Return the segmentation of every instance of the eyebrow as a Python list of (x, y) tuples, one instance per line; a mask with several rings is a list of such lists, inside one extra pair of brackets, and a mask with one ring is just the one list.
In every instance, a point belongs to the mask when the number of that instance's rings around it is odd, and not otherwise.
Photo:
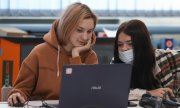
[[(125, 44), (127, 42), (132, 42), (132, 40), (129, 40), (125, 41)], [(124, 42), (118, 41), (118, 43), (124, 43)]]
[[(77, 27), (84, 30), (86, 28), (84, 28), (80, 26)], [(94, 28), (90, 29), (87, 30), (94, 30)]]

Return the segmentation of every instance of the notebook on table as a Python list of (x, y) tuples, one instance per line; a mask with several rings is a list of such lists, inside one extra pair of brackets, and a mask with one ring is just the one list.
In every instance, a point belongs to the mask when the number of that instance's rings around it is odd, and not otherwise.
[(99, 64), (95, 65), (67, 65), (63, 66), (62, 79), (60, 95), (59, 104), (59, 108), (127, 108), (130, 83), (131, 73), (131, 65), (127, 64)]

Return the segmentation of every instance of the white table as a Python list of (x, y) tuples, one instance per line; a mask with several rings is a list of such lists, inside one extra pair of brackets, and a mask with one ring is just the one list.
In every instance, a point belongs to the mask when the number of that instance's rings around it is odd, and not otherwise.
[[(28, 103), (28, 107), (27, 105), (22, 108), (32, 108), (37, 107), (37, 108), (41, 106), (42, 106), (42, 101), (29, 101)], [(7, 102), (0, 102), (0, 108), (16, 108), (18, 107), (14, 107), (8, 106)], [(48, 101), (43, 101), (49, 104), (58, 104), (58, 100), (46, 100)], [(143, 108), (139, 106), (135, 107), (127, 107), (130, 108)], [(135, 101), (135, 103), (138, 103), (138, 101)], [(31, 105), (32, 105), (32, 106), (31, 107)]]
[[(33, 108), (35, 107), (40, 108), (38, 107), (42, 106), (42, 101), (30, 101), (29, 100), (28, 105), (27, 105), (22, 108)], [(16, 108), (18, 107), (14, 107), (8, 106), (7, 102), (0, 102), (0, 108)], [(49, 104), (58, 104), (58, 100), (46, 100), (48, 101), (43, 101)]]

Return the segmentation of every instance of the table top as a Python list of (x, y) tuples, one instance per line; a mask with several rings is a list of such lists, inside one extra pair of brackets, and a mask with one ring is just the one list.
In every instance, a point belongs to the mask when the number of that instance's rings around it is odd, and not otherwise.
[[(42, 103), (45, 102), (45, 103), (53, 105), (54, 104), (58, 104), (59, 101), (57, 100), (48, 100), (44, 101), (43, 102), (41, 101), (29, 101), (26, 106), (22, 107), (25, 108), (31, 108), (38, 107), (42, 106)], [(7, 102), (0, 102), (0, 108), (16, 108), (18, 107), (14, 107), (8, 106)], [(139, 106), (135, 106), (137, 107), (127, 107), (130, 108), (143, 108)], [(137, 101), (132, 101), (137, 104), (139, 102)]]
[[(59, 101), (57, 100), (45, 100), (47, 101), (30, 101), (27, 103), (26, 104), (23, 108), (31, 108), (38, 107), (42, 106), (42, 103), (44, 102), (48, 104), (53, 104), (51, 105), (56, 104), (58, 104)], [(18, 107), (14, 107), (8, 106), (7, 102), (0, 102), (0, 108), (16, 108)]]

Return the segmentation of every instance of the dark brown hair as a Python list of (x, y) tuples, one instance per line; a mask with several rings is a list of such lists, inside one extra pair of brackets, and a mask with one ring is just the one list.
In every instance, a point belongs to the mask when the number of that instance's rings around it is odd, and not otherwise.
[(158, 84), (156, 79), (154, 78), (153, 73), (154, 68), (155, 64), (155, 55), (153, 46), (151, 43), (150, 35), (146, 26), (142, 21), (135, 19), (132, 20), (128, 21), (121, 24), (118, 29), (115, 40), (114, 49), (114, 59), (113, 63), (122, 63), (122, 62), (119, 57), (118, 48), (118, 43), (117, 45), (119, 33), (120, 34), (122, 32), (130, 36), (132, 41), (133, 50), (134, 55), (132, 71), (131, 84), (131, 88), (132, 88), (151, 89), (158, 88)]

